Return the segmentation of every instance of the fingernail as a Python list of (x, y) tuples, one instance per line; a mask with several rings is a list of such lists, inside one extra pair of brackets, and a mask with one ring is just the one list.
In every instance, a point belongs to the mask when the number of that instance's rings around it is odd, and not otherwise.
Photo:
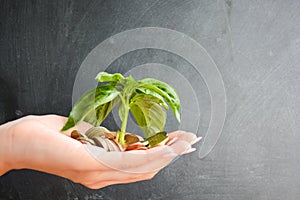
[(191, 153), (197, 150), (195, 149), (197, 148), (193, 148), (189, 149), (189, 150), (184, 153), (186, 154)]
[(191, 146), (192, 145), (198, 142), (203, 138), (201, 137), (199, 137), (197, 138), (191, 142)]
[(174, 137), (174, 138), (167, 142), (166, 145), (170, 145), (174, 143), (178, 138), (179, 137)]
[(165, 155), (161, 156), (164, 158), (174, 158), (179, 155), (175, 154), (177, 153), (170, 153)]

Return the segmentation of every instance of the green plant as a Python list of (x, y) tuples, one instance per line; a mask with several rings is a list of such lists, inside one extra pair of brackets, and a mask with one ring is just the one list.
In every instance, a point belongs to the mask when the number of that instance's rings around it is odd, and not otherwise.
[(110, 74), (106, 72), (100, 72), (95, 79), (102, 84), (84, 94), (76, 103), (72, 109), (67, 121), (62, 130), (63, 131), (67, 130), (84, 120), (85, 121), (95, 126), (99, 126), (112, 110), (115, 106), (119, 105), (118, 109), (120, 118), (122, 122), (121, 129), (119, 132), (117, 140), (121, 145), (125, 145), (125, 140), (124, 140), (126, 129), (129, 112), (129, 110), (146, 137), (148, 138), (159, 132), (163, 131), (166, 123), (166, 116), (165, 109), (171, 108), (178, 122), (180, 122), (180, 100), (175, 90), (168, 84), (152, 78), (147, 78), (140, 80), (136, 80), (131, 76), (125, 78), (120, 73)]

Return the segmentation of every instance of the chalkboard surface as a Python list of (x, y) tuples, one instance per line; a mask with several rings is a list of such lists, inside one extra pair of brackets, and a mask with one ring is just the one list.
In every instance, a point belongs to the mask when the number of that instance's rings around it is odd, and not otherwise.
[[(77, 72), (86, 57), (96, 46), (109, 37), (127, 30), (143, 27), (162, 27), (180, 32), (192, 38), (203, 46), (214, 61), (223, 79), (227, 97), (226, 106), (226, 118), (220, 139), (210, 154), (203, 159), (199, 159), (197, 152), (182, 157), (161, 171), (153, 180), (123, 185), (115, 185), (97, 190), (91, 190), (80, 185), (59, 177), (31, 170), (11, 171), (0, 178), (0, 199), (63, 199), (210, 199), (219, 200), (240, 199), (271, 199), (295, 200), (300, 199), (300, 122), (300, 94), (300, 1), (295, 0), (279, 1), (183, 0), (109, 0), (79, 1), (71, 0), (49, 1), (30, 0), (26, 1), (8, 0), (0, 0), (0, 124), (30, 114), (42, 114), (53, 113), (67, 116), (72, 106), (72, 91)], [(126, 66), (139, 65), (151, 62), (161, 63), (171, 66), (192, 66), (177, 55), (160, 50), (148, 49), (140, 49), (119, 57), (108, 67), (112, 70)], [(203, 133), (207, 130), (211, 107), (209, 94), (205, 88), (205, 83), (202, 78), (198, 83), (198, 91), (204, 101), (199, 102), (201, 112), (200, 129)], [(193, 69), (185, 70), (185, 75), (193, 77)], [(107, 122), (111, 127), (116, 124)]]

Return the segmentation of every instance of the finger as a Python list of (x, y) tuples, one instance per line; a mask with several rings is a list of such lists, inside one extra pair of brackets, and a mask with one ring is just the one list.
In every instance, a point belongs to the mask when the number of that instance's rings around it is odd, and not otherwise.
[(192, 145), (193, 145), (200, 141), (201, 139), (202, 141), (202, 137), (198, 137), (192, 141), (191, 144)]
[(177, 139), (178, 141), (178, 137), (173, 137), (175, 138), (169, 138), (169, 140), (167, 141), (165, 145), (169, 145), (173, 144)]
[(121, 183), (126, 183), (141, 180), (146, 180), (155, 175), (158, 171), (156, 171), (149, 173), (133, 173), (120, 171), (114, 170), (110, 170), (112, 171), (95, 171), (86, 173), (82, 176), (83, 180), (78, 179), (77, 182), (84, 184), (93, 185), (93, 184), (110, 182)]
[(82, 184), (89, 188), (92, 189), (98, 189), (112, 185), (119, 184), (125, 184), (137, 182), (142, 181), (153, 179), (152, 178), (156, 175), (154, 174), (155, 175), (145, 176), (141, 178), (130, 178), (126, 180), (118, 180), (110, 181), (112, 180), (106, 181), (100, 181), (90, 184)]
[(190, 143), (194, 142), (195, 139), (197, 139), (197, 136), (194, 134), (190, 132), (187, 132), (179, 130), (177, 131), (175, 131), (171, 133), (168, 135), (170, 139), (168, 140), (170, 140), (177, 137), (179, 139), (177, 140), (182, 140), (186, 141)]
[[(156, 172), (167, 166), (169, 164), (179, 155), (177, 154), (172, 152), (164, 155), (160, 157), (157, 157), (154, 161), (154, 158), (151, 162), (147, 162), (136, 166), (133, 166), (129, 168), (117, 169), (119, 170), (126, 173), (136, 174), (145, 173), (149, 173)], [(156, 148), (151, 149), (149, 150), (153, 150), (158, 147), (154, 147)], [(157, 149), (156, 151), (158, 151)]]
[[(104, 173), (106, 174), (99, 174), (99, 172), (96, 173), (98, 174), (94, 174), (88, 175), (91, 177), (90, 181), (84, 181), (84, 183), (81, 183), (88, 187), (93, 189), (97, 189), (108, 186), (108, 185), (119, 184), (124, 184), (153, 179), (152, 178), (160, 171), (154, 171), (150, 173), (128, 173), (117, 171), (113, 172), (115, 173), (109, 172)], [(109, 177), (107, 178), (104, 177)]]
[(162, 150), (167, 149), (166, 151), (169, 153), (173, 153), (173, 149), (168, 147), (164, 145), (158, 145), (160, 146), (156, 146), (143, 151), (139, 150), (132, 150), (127, 152), (129, 152), (137, 154), (154, 154), (160, 152)]
[(126, 171), (128, 171), (138, 173), (145, 173), (145, 172), (149, 173), (153, 172), (157, 172), (161, 170), (171, 163), (174, 160), (178, 157), (178, 154), (174, 153), (170, 153), (154, 161), (141, 166), (136, 167), (131, 169)]
[(183, 154), (193, 153), (192, 152), (196, 151), (196, 148), (192, 148), (188, 150)]
[(179, 155), (181, 155), (185, 153), (186, 152), (191, 149), (191, 144), (188, 142), (183, 140), (179, 140), (175, 142), (171, 145), (169, 146), (173, 148), (175, 153)]
[(91, 145), (84, 145), (87, 151), (98, 161), (102, 164), (114, 169), (122, 171), (130, 170), (133, 171), (132, 169), (138, 168), (152, 162), (157, 162), (157, 166), (160, 167), (165, 165), (164, 163), (166, 159), (162, 159), (164, 155), (175, 153), (172, 147), (166, 146), (157, 147), (147, 150), (142, 151), (140, 150), (124, 152), (106, 152), (101, 149), (101, 148)]

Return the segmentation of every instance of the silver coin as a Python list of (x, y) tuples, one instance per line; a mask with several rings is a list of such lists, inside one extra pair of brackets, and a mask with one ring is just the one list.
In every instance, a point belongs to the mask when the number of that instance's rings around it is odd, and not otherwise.
[(92, 138), (96, 136), (98, 136), (107, 135), (104, 133), (111, 133), (111, 131), (110, 131), (104, 127), (100, 126), (96, 127), (93, 127), (87, 130), (85, 134), (87, 137)]
[(109, 147), (106, 142), (104, 138), (101, 136), (95, 136), (97, 137), (93, 137), (93, 139), (95, 142), (97, 146), (104, 148), (105, 151), (109, 151)]
[(110, 151), (121, 151), (119, 147), (115, 144), (116, 143), (111, 140), (107, 138), (105, 140), (107, 143), (109, 147)]

